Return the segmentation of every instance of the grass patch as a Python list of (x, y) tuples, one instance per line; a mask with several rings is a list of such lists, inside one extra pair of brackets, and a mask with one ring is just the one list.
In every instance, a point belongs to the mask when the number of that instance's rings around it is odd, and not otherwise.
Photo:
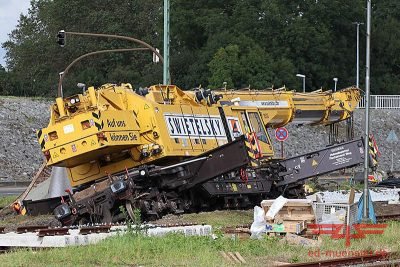
[(342, 181), (338, 182), (333, 180), (319, 181), (313, 180), (315, 179), (309, 179), (311, 180), (307, 180), (305, 184), (313, 190), (313, 193), (320, 191), (327, 191), (346, 190), (350, 190), (353, 188), (357, 191), (362, 191), (365, 185), (358, 182), (354, 182), (350, 183), (350, 181)]
[(16, 200), (17, 196), (18, 195), (10, 195), (6, 196), (1, 196), (0, 199), (0, 208), (3, 208), (8, 206), (14, 202)]
[(285, 251), (285, 257), (291, 257), (296, 260), (299, 250), (303, 250), (303, 254), (307, 254), (306, 249), (291, 247), (279, 243), (275, 240), (266, 238), (262, 240), (233, 240), (228, 238), (224, 238), (213, 240), (209, 237), (185, 237), (181, 235), (173, 234), (162, 238), (137, 236), (128, 235), (111, 238), (93, 246), (77, 247), (70, 247), (62, 249), (55, 249), (38, 251), (28, 250), (7, 254), (0, 256), (1, 263), (5, 266), (43, 266), (44, 261), (47, 266), (58, 266), (61, 264), (64, 266), (230, 266), (229, 262), (225, 262), (220, 254), (220, 251), (239, 251), (251, 267), (264, 263), (269, 263), (266, 259), (271, 260), (283, 260), (280, 252)]
[[(383, 235), (367, 235), (365, 239), (359, 239), (351, 240), (351, 247), (345, 247), (345, 240), (333, 240), (328, 236), (322, 236), (323, 242), (319, 248), (309, 248), (288, 244), (275, 237), (266, 236), (260, 240), (242, 239), (231, 238), (231, 234), (214, 240), (210, 237), (187, 237), (177, 234), (168, 235), (162, 238), (158, 237), (147, 237), (139, 235), (130, 234), (114, 237), (103, 241), (95, 245), (42, 250), (37, 251), (28, 249), (16, 252), (10, 252), (0, 256), (1, 266), (44, 266), (74, 266), (230, 266), (230, 263), (225, 261), (219, 251), (234, 252), (239, 252), (247, 262), (248, 266), (269, 265), (271, 261), (292, 262), (316, 261), (330, 258), (322, 256), (317, 258), (308, 254), (317, 250), (324, 251), (340, 251), (383, 250), (396, 251), (400, 249), (400, 222), (389, 222), (388, 226)], [(220, 211), (195, 214), (187, 214), (177, 217), (183, 221), (201, 222), (213, 225), (215, 230), (223, 226), (245, 224), (252, 220), (251, 215), (253, 211)], [(168, 220), (178, 220), (171, 216)]]
[(400, 222), (391, 221), (386, 223), (387, 227), (382, 235), (376, 235), (374, 234), (366, 235), (366, 238), (360, 239), (351, 239), (350, 247), (345, 247), (345, 239), (337, 240), (332, 239), (328, 236), (323, 236), (323, 244), (321, 249), (328, 250), (342, 250), (365, 251), (372, 251), (374, 252), (382, 250), (396, 252), (400, 251)]
[(380, 236), (368, 235), (366, 239), (352, 240), (350, 247), (346, 248), (343, 240), (332, 240), (326, 236), (320, 248), (307, 248), (300, 246), (288, 245), (277, 238), (265, 237), (261, 240), (221, 238), (214, 240), (209, 237), (186, 237), (176, 234), (168, 235), (162, 238), (127, 235), (114, 237), (92, 246), (71, 247), (60, 249), (53, 249), (37, 251), (27, 250), (5, 254), (0, 256), (1, 263), (5, 266), (43, 266), (44, 261), (47, 266), (104, 266), (230, 266), (230, 263), (225, 261), (220, 254), (221, 251), (239, 252), (247, 262), (249, 266), (268, 265), (271, 261), (290, 262), (316, 261), (327, 257), (316, 258), (309, 256), (309, 252), (319, 250), (346, 251), (377, 250), (383, 249), (395, 251), (400, 247), (399, 235), (400, 223), (396, 222), (390, 222), (384, 235)]

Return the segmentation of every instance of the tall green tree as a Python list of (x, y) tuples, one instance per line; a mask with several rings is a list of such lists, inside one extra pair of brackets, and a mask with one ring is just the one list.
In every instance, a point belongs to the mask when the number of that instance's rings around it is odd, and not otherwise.
[(210, 87), (218, 88), (222, 87), (223, 83), (226, 82), (228, 87), (232, 89), (235, 85), (234, 82), (241, 78), (240, 77), (242, 67), (240, 63), (239, 54), (239, 47), (236, 45), (230, 45), (225, 48), (220, 48), (217, 52), (214, 57), (210, 62), (209, 65), (212, 75), (210, 78)]
[[(365, 0), (305, 0), (301, 1), (285, 0), (205, 0), (199, 1), (171, 0), (171, 81), (182, 88), (189, 89), (201, 85), (205, 87), (221, 87), (224, 80), (229, 86), (238, 87), (264, 88), (285, 86), (295, 89), (302, 88), (302, 80), (295, 77), (296, 73), (306, 74), (307, 91), (322, 88), (333, 89), (333, 77), (339, 77), (339, 88), (355, 84), (356, 62), (356, 27), (352, 23), (356, 21), (365, 22)], [(75, 58), (90, 51), (106, 49), (133, 47), (132, 43), (118, 40), (67, 36), (67, 45), (62, 49), (55, 44), (55, 35), (61, 29), (69, 31), (117, 34), (131, 36), (145, 41), (158, 48), (163, 47), (163, 2), (158, 0), (101, 0), (95, 1), (73, 0), (32, 0), (29, 12), (21, 16), (18, 25), (10, 34), (9, 40), (1, 45), (7, 50), (7, 69), (0, 73), (1, 94), (55, 96), (59, 73)], [(162, 82), (162, 65), (151, 63), (152, 53), (128, 52), (94, 56), (83, 60), (72, 68), (65, 81), (64, 88), (66, 94), (80, 92), (75, 83), (80, 82), (96, 86), (108, 82), (130, 82), (135, 86), (145, 86)], [(397, 0), (383, 0), (373, 2), (373, 12), (371, 64), (371, 93), (397, 93), (395, 85), (400, 83), (399, 65), (400, 5)], [(365, 65), (365, 24), (361, 29), (361, 66)], [(363, 88), (364, 83), (362, 67), (360, 81)]]
[[(7, 62), (8, 68), (18, 75), (20, 85), (15, 85), (15, 94), (22, 94), (18, 88), (24, 88), (26, 94), (33, 95), (55, 95), (58, 81), (58, 73), (64, 70), (73, 59), (88, 52), (99, 50), (118, 48), (137, 47), (137, 45), (126, 41), (72, 36), (67, 36), (65, 48), (61, 48), (55, 42), (55, 34), (62, 29), (69, 31), (117, 34), (136, 37), (156, 45), (160, 43), (159, 34), (161, 11), (158, 1), (118, 1), (101, 0), (94, 2), (79, 0), (33, 0), (27, 15), (21, 15), (18, 26), (10, 35), (10, 39), (2, 45), (7, 49)], [(149, 80), (144, 71), (154, 72), (154, 78), (150, 82), (160, 82), (162, 73), (159, 67), (153, 65), (151, 53), (139, 54), (141, 52), (126, 52), (122, 54), (97, 55), (83, 60), (72, 68), (65, 80), (64, 92), (68, 94), (80, 91), (76, 86), (76, 82), (82, 82), (92, 85), (100, 85), (107, 82), (116, 82), (134, 79), (133, 84), (138, 86), (148, 84)], [(34, 80), (39, 81), (35, 87), (30, 86)]]

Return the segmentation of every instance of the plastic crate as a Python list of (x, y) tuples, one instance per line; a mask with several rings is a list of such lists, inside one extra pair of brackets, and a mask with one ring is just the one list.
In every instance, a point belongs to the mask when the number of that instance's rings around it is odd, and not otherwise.
[(316, 224), (343, 224), (342, 233), (345, 233), (348, 225), (350, 230), (353, 230), (353, 225), (357, 223), (358, 202), (353, 204), (347, 204), (325, 203), (315, 203), (315, 208)]

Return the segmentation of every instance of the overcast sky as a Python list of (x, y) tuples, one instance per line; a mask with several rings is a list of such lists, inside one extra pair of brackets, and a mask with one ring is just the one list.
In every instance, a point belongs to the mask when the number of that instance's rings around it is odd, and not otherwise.
[[(30, 5), (30, 0), (0, 0), (0, 44), (8, 40), (8, 35), (16, 26), (18, 22), (20, 14), (22, 13), (26, 14)], [(4, 49), (0, 47), (0, 64), (5, 66), (5, 62), (4, 57), (5, 53)]]

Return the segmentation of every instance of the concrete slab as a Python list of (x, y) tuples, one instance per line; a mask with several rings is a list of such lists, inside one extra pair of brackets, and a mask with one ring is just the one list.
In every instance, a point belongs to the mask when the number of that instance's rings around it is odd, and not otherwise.
[[(70, 229), (68, 235), (38, 237), (37, 233), (30, 233), (18, 234), (14, 232), (0, 234), (0, 247), (23, 247), (42, 248), (76, 246), (94, 244), (100, 241), (113, 236), (127, 234), (127, 226), (112, 226), (109, 233), (96, 233), (84, 235), (79, 234), (79, 229)], [(181, 233), (187, 236), (210, 236), (212, 233), (212, 227), (209, 225), (194, 225), (192, 226), (164, 227), (157, 227), (146, 229), (148, 230), (143, 233), (148, 236), (156, 236), (160, 237), (170, 233)], [(153, 227), (150, 224), (149, 227)]]

